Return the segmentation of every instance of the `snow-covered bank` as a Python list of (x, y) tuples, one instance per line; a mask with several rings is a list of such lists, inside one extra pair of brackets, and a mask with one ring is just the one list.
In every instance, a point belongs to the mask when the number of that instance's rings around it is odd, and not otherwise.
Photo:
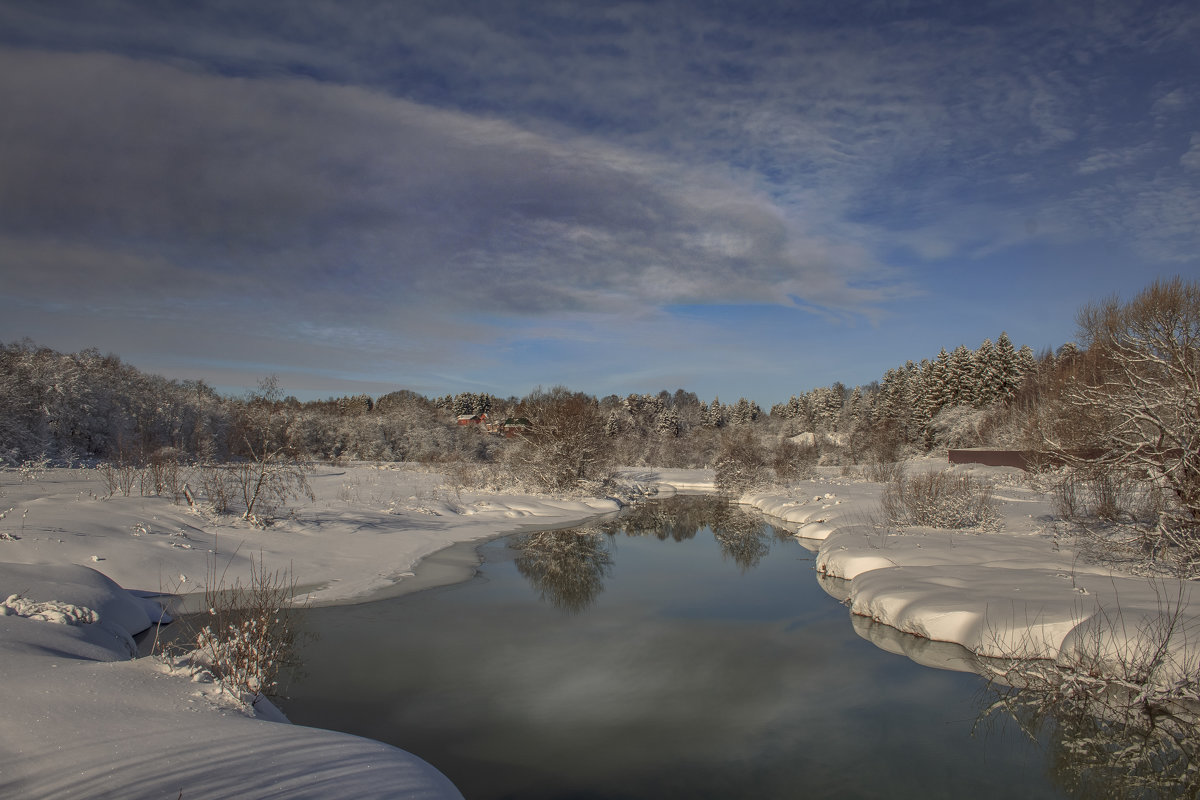
[[(212, 569), (227, 583), (248, 580), (251, 556), (270, 569), (287, 568), (318, 604), (362, 598), (422, 582), (411, 580), (419, 560), (456, 542), (483, 540), (531, 526), (561, 527), (619, 508), (614, 500), (577, 500), (457, 492), (437, 475), (417, 470), (355, 466), (318, 469), (312, 481), (317, 500), (297, 507), (294, 515), (265, 531), (225, 517), (215, 519), (161, 497), (109, 497), (102, 481), (88, 470), (50, 470), (30, 482), (11, 472), (0, 473), (0, 512), (12, 508), (0, 522), (0, 694), (5, 724), (0, 727), (0, 796), (29, 798), (248, 797), (460, 797), (456, 789), (430, 765), (396, 748), (353, 736), (266, 721), (199, 676), (152, 659), (131, 660), (132, 636), (150, 626), (158, 606), (125, 590), (198, 592)], [(445, 582), (470, 576), (470, 564), (440, 578)]]
[(715, 493), (715, 475), (713, 469), (653, 468), (644, 467), (640, 468), (623, 468), (616, 471), (615, 476), (618, 483), (633, 492), (649, 495), (668, 496), (674, 494), (708, 494)]
[[(1093, 664), (1114, 675), (1149, 660), (1161, 645), (1168, 655), (1156, 662), (1149, 679), (1162, 687), (1200, 670), (1200, 609), (1190, 602), (1196, 582), (1131, 576), (1086, 561), (1048, 534), (1052, 519), (1049, 499), (1015, 480), (1015, 471), (1002, 468), (956, 467), (998, 482), (996, 497), (1004, 522), (996, 532), (951, 531), (922, 528), (894, 531), (871, 524), (882, 517), (878, 509), (879, 484), (832, 479), (802, 484), (813, 492), (751, 493), (740, 500), (786, 522), (800, 536), (820, 540), (816, 567), (822, 575), (840, 580), (831, 592), (847, 603), (853, 613), (918, 637), (959, 645), (978, 655), (1007, 659), (1051, 659), (1064, 665)], [(943, 664), (970, 670), (970, 662), (949, 657)], [(869, 639), (884, 641), (876, 632)]]

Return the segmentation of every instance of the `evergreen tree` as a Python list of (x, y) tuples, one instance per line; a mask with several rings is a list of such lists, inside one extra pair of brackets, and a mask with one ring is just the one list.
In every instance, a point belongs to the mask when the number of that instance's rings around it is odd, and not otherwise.
[(1024, 381), (1026, 377), (1032, 375), (1037, 368), (1037, 360), (1030, 345), (1024, 345), (1017, 351), (1016, 360), (1018, 379), (1019, 383)]
[(611, 438), (617, 436), (620, 432), (620, 424), (618, 415), (615, 410), (608, 415), (605, 425), (605, 436)]
[(950, 354), (942, 347), (934, 361), (932, 361), (929, 375), (925, 389), (930, 416), (935, 416), (944, 407), (952, 403), (953, 393), (949, 384), (950, 368)]
[(1018, 364), (1017, 354), (1011, 341), (1006, 332), (1002, 332), (996, 342), (995, 349), (995, 377), (996, 399), (1009, 403), (1015, 396), (1020, 384), (1020, 368)]
[(709, 428), (720, 428), (724, 426), (726, 421), (726, 412), (718, 397), (715, 396), (711, 404), (702, 413), (703, 424)]
[(655, 424), (655, 430), (661, 436), (671, 438), (678, 437), (682, 430), (678, 412), (673, 408), (666, 408), (656, 417)]
[(832, 387), (819, 387), (809, 392), (808, 401), (812, 418), (813, 429), (820, 432), (833, 432), (836, 428), (837, 420), (844, 402), (844, 392), (836, 390)]
[(947, 383), (950, 391), (951, 405), (970, 405), (974, 403), (978, 392), (975, 375), (972, 352), (961, 344), (952, 351), (949, 357)]
[(761, 411), (757, 404), (752, 403), (742, 396), (734, 406), (730, 414), (730, 421), (736, 425), (748, 425), (756, 421)]
[(995, 346), (990, 338), (985, 338), (978, 349), (973, 353), (974, 378), (976, 389), (973, 404), (977, 407), (981, 407), (991, 404), (997, 398), (998, 390), (998, 382)]

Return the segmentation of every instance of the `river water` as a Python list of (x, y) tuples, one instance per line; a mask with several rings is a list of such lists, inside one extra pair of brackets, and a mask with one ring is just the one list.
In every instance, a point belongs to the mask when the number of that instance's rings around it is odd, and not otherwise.
[(464, 583), (363, 605), (312, 609), (302, 613), (301, 628), (313, 635), (299, 653), (303, 664), (280, 704), (294, 722), (366, 735), (416, 753), (446, 774), (470, 798), (955, 798), (1066, 797), (1056, 760), (1001, 716), (977, 723), (988, 696), (984, 680), (974, 674), (931, 669), (866, 641), (869, 627), (852, 625), (847, 609), (820, 587), (811, 553), (788, 533), (763, 524), (759, 516), (705, 498), (679, 498), (586, 530), (532, 533), (487, 543), (477, 576)]

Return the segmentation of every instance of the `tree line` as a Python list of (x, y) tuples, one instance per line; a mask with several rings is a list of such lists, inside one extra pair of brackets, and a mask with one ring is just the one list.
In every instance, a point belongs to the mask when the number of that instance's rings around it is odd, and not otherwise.
[[(1200, 286), (1177, 279), (1153, 284), (1128, 303), (1114, 298), (1079, 312), (1080, 341), (1036, 354), (1027, 345), (1017, 348), (1004, 332), (972, 349), (963, 345), (887, 370), (878, 382), (852, 387), (838, 383), (797, 394), (766, 412), (752, 399), (704, 401), (685, 389), (599, 398), (562, 387), (539, 388), (520, 398), (468, 392), (432, 398), (404, 389), (375, 398), (363, 394), (310, 402), (282, 396), (274, 384), (241, 397), (225, 397), (202, 381), (180, 381), (147, 374), (95, 349), (65, 354), (25, 341), (0, 345), (0, 463), (15, 465), (38, 458), (60, 463), (147, 462), (164, 456), (191, 463), (252, 462), (263, 447), (307, 459), (353, 459), (493, 466), (532, 486), (556, 490), (602, 480), (614, 464), (701, 468), (739, 461), (751, 476), (772, 473), (783, 481), (802, 477), (810, 466), (891, 463), (910, 455), (957, 447), (996, 446), (1054, 454), (1059, 462), (1083, 458), (1121, 474), (1151, 476), (1185, 509), (1184, 518), (1200, 517), (1200, 359)], [(491, 436), (477, 426), (455, 424), (459, 416), (480, 413), (531, 420), (532, 428), (513, 439)], [(278, 441), (257, 441), (266, 409)]]
[(850, 389), (839, 383), (793, 396), (765, 413), (757, 403), (742, 396), (736, 402), (706, 401), (684, 389), (598, 398), (561, 387), (538, 389), (521, 398), (468, 392), (431, 398), (404, 389), (375, 398), (362, 394), (305, 402), (272, 391), (267, 399), (254, 393), (239, 397), (223, 396), (203, 381), (180, 381), (149, 374), (95, 349), (66, 354), (25, 341), (0, 345), (0, 461), (12, 466), (35, 458), (67, 463), (147, 458), (167, 450), (186, 460), (216, 462), (235, 460), (243, 455), (246, 419), (266, 401), (287, 418), (291, 446), (313, 458), (433, 462), (493, 462), (517, 444), (456, 424), (459, 416), (486, 413), (494, 419), (522, 416), (535, 424), (526, 439), (565, 438), (570, 429), (581, 452), (604, 451), (603, 463), (687, 467), (711, 466), (729, 429), (747, 428), (764, 437), (790, 437), (811, 432), (811, 444), (825, 463), (856, 463), (869, 458), (898, 457), (909, 451), (982, 443), (987, 433), (980, 422), (997, 404), (1012, 405), (1030, 376), (1046, 371), (1057, 357), (1049, 352), (1036, 359), (1028, 347), (1016, 350), (1003, 332), (994, 345), (989, 339), (973, 351), (961, 346), (930, 359), (887, 370), (881, 381)]

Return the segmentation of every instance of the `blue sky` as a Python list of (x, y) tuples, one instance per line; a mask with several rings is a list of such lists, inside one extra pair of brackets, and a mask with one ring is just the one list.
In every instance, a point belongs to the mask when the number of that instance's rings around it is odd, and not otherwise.
[(1156, 277), (1200, 278), (1200, 14), (1192, 3), (1072, 2), (537, 2), (436, 0), (150, 4), (115, 0), (0, 2), (0, 341), (28, 338), (64, 351), (96, 346), (146, 370), (240, 392), (268, 373), (303, 398), (408, 388), (429, 395), (470, 390), (508, 396), (558, 384), (598, 395), (683, 388), (730, 401), (744, 395), (767, 405), (820, 385), (868, 383), (893, 366), (1001, 333), (1038, 350), (1073, 339), (1075, 310), (1114, 293), (1129, 297)]

